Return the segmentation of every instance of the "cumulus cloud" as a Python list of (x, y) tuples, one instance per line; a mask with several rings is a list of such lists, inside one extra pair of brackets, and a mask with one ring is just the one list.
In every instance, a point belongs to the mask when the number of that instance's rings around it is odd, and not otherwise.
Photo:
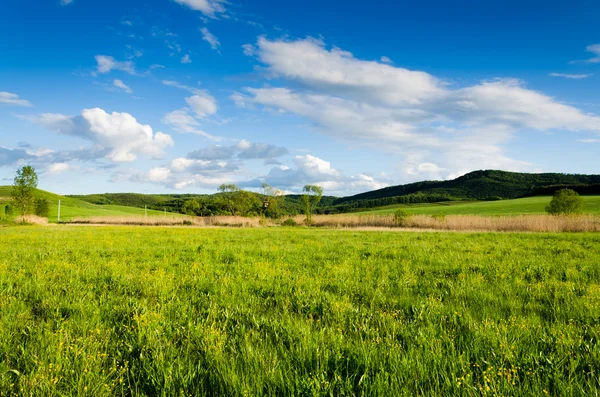
[(220, 42), (217, 37), (212, 34), (206, 27), (203, 27), (200, 29), (203, 36), (203, 40), (209, 43), (211, 47), (213, 50), (217, 50), (220, 46)]
[(68, 171), (72, 169), (73, 169), (73, 167), (67, 163), (63, 162), (59, 163), (53, 163), (49, 165), (48, 169), (48, 173), (53, 175), (57, 175)]
[(122, 62), (115, 60), (112, 56), (98, 55), (94, 57), (97, 63), (97, 71), (100, 73), (108, 73), (114, 70), (119, 70), (133, 75), (137, 74), (131, 61), (126, 61)]
[(223, 0), (173, 0), (177, 3), (181, 4), (190, 8), (194, 10), (202, 12), (206, 16), (211, 18), (215, 18), (219, 14), (225, 13), (226, 10), (224, 6), (226, 2)]
[(574, 74), (556, 73), (549, 73), (549, 76), (556, 77), (560, 77), (570, 79), (583, 79), (588, 78), (592, 76), (592, 74)]
[[(307, 184), (315, 184), (324, 188), (328, 194), (336, 194), (340, 195), (351, 194), (369, 190), (379, 189), (390, 185), (390, 181), (386, 179), (384, 175), (375, 176), (364, 173), (353, 176), (347, 176), (342, 172), (332, 167), (331, 163), (315, 156), (309, 155), (297, 156), (294, 159), (294, 168), (289, 167), (282, 165), (272, 168), (268, 174), (260, 178), (270, 184), (291, 191), (300, 192), (303, 186)], [(252, 181), (247, 184), (252, 186)]]
[(116, 79), (113, 81), (113, 85), (118, 88), (126, 92), (127, 93), (131, 94), (133, 93), (132, 89), (125, 84), (122, 80)]
[(0, 92), (0, 104), (14, 105), (17, 106), (31, 107), (33, 105), (28, 101), (20, 98), (19, 95), (13, 93), (5, 92)]
[(204, 160), (184, 158), (175, 158), (166, 166), (153, 168), (146, 172), (136, 170), (118, 171), (113, 177), (113, 181), (127, 181), (139, 183), (152, 183), (157, 184), (175, 189), (182, 189), (194, 186), (206, 189), (214, 189), (223, 183), (229, 183), (233, 182), (240, 177), (241, 163), (218, 160)]
[(213, 189), (223, 183), (239, 183), (243, 185), (252, 175), (245, 167), (245, 160), (272, 160), (288, 154), (287, 149), (270, 144), (254, 143), (242, 139), (237, 145), (211, 145), (191, 152), (185, 157), (179, 157), (160, 167), (153, 168), (146, 172), (131, 170), (115, 174), (114, 180), (126, 180), (143, 183), (154, 183), (176, 189), (188, 188), (193, 186), (205, 189)]
[(196, 95), (186, 98), (185, 100), (188, 105), (191, 109), (198, 117), (203, 118), (212, 115), (216, 113), (218, 109), (217, 101), (211, 95), (206, 92), (201, 92)]
[(310, 120), (317, 131), (345, 141), (360, 142), (378, 149), (395, 153), (400, 160), (401, 173), (405, 180), (417, 180), (432, 175), (439, 179), (450, 178), (475, 169), (498, 168), (516, 171), (531, 170), (532, 165), (525, 161), (511, 159), (504, 155), (503, 148), (519, 131), (585, 131), (600, 132), (600, 117), (586, 113), (575, 107), (563, 104), (551, 97), (526, 87), (522, 81), (515, 79), (497, 79), (463, 87), (453, 87), (428, 73), (400, 68), (378, 62), (359, 60), (349, 53), (338, 48), (327, 49), (322, 41), (313, 39), (291, 41), (279, 40), (274, 42), (260, 37), (253, 53), (270, 75), (294, 84), (296, 89), (284, 87), (248, 88), (243, 92), (235, 92), (230, 98), (239, 106), (246, 107), (257, 106), (298, 115)]
[(161, 132), (153, 132), (152, 126), (140, 124), (131, 114), (118, 112), (108, 113), (101, 108), (84, 109), (80, 116), (68, 116), (60, 114), (44, 114), (32, 120), (42, 126), (57, 133), (77, 137), (91, 142), (95, 145), (85, 152), (89, 154), (93, 153), (116, 162), (130, 162), (135, 160), (139, 154), (151, 158), (158, 158), (162, 157), (166, 148), (173, 145), (173, 141), (170, 136)]

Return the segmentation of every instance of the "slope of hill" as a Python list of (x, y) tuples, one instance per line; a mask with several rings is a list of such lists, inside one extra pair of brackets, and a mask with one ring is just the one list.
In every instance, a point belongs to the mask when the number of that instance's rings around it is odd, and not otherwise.
[[(145, 209), (120, 205), (100, 205), (94, 204), (72, 197), (62, 196), (49, 192), (37, 189), (36, 193), (36, 197), (47, 199), (50, 205), (50, 209), (49, 222), (56, 222), (58, 219), (58, 202), (60, 199), (61, 205), (61, 221), (68, 221), (75, 217), (98, 216), (114, 216), (118, 217), (136, 215), (140, 216), (145, 214)], [(0, 186), (0, 202), (6, 202), (11, 200), (10, 198), (12, 186)], [(148, 216), (157, 216), (164, 215), (164, 211), (157, 211), (149, 209)]]
[[(473, 215), (498, 216), (532, 214), (544, 214), (546, 207), (551, 200), (551, 196), (536, 196), (523, 198), (494, 201), (463, 201), (419, 204), (399, 204), (376, 208), (359, 212), (356, 214), (383, 215), (393, 214), (396, 210), (402, 209), (411, 214), (417, 215), (421, 214), (430, 215)], [(583, 202), (583, 212), (591, 214), (600, 214), (600, 196), (582, 196)]]
[[(417, 195), (430, 197), (430, 200), (422, 199), (426, 201), (480, 200), (511, 199), (540, 194), (552, 194), (554, 190), (563, 187), (568, 187), (585, 190), (584, 194), (600, 194), (600, 175), (584, 175), (551, 173), (535, 174), (519, 173), (491, 170), (472, 172), (453, 180), (443, 181), (427, 181), (389, 187), (352, 196), (340, 198), (334, 202), (335, 206), (352, 203), (359, 203), (358, 207), (376, 207), (384, 205), (402, 203), (402, 201), (392, 202), (386, 202), (386, 199), (404, 196), (412, 196)], [(416, 198), (414, 202), (420, 202)]]

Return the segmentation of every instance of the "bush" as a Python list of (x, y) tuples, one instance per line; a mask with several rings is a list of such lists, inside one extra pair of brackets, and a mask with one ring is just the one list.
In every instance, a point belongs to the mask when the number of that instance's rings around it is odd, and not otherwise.
[(394, 221), (396, 226), (401, 227), (406, 227), (410, 226), (411, 214), (405, 210), (401, 209), (398, 209), (394, 214)]
[(48, 217), (50, 211), (49, 204), (48, 200), (41, 198), (37, 198), (36, 200), (35, 198), (34, 208), (34, 212), (36, 216), (43, 217)]
[(291, 227), (297, 226), (297, 222), (293, 219), (291, 218), (287, 218), (282, 224), (282, 226)]
[(10, 204), (5, 204), (5, 215), (8, 216), (14, 215), (16, 213), (16, 209)]
[(546, 211), (550, 214), (555, 215), (564, 215), (575, 214), (581, 212), (583, 205), (583, 201), (577, 192), (573, 190), (569, 189), (562, 189), (555, 192), (550, 204), (546, 207)]

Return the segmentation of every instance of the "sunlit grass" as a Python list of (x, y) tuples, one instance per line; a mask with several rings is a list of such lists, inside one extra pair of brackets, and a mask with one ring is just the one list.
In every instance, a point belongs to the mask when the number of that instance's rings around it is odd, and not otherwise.
[(296, 229), (207, 229), (120, 227), (0, 227), (0, 395), (78, 395), (82, 396), (153, 395), (175, 396), (182, 395), (382, 395), (597, 395), (600, 391), (600, 234), (489, 234), (399, 233)]

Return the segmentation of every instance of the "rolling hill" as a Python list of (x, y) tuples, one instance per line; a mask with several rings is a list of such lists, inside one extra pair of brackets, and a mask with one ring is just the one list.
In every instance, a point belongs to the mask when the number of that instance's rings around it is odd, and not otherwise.
[[(36, 197), (44, 198), (48, 200), (50, 204), (50, 211), (49, 222), (58, 222), (58, 202), (60, 199), (61, 205), (61, 221), (68, 221), (75, 217), (98, 216), (130, 216), (135, 215), (140, 216), (145, 214), (145, 209), (123, 205), (99, 205), (90, 203), (86, 201), (71, 197), (58, 195), (53, 193), (38, 189), (36, 192)], [(0, 202), (5, 202), (10, 201), (12, 186), (0, 186)], [(148, 209), (148, 216), (158, 216), (165, 215), (163, 211), (154, 210)], [(178, 215), (174, 214), (169, 213), (169, 215)]]

